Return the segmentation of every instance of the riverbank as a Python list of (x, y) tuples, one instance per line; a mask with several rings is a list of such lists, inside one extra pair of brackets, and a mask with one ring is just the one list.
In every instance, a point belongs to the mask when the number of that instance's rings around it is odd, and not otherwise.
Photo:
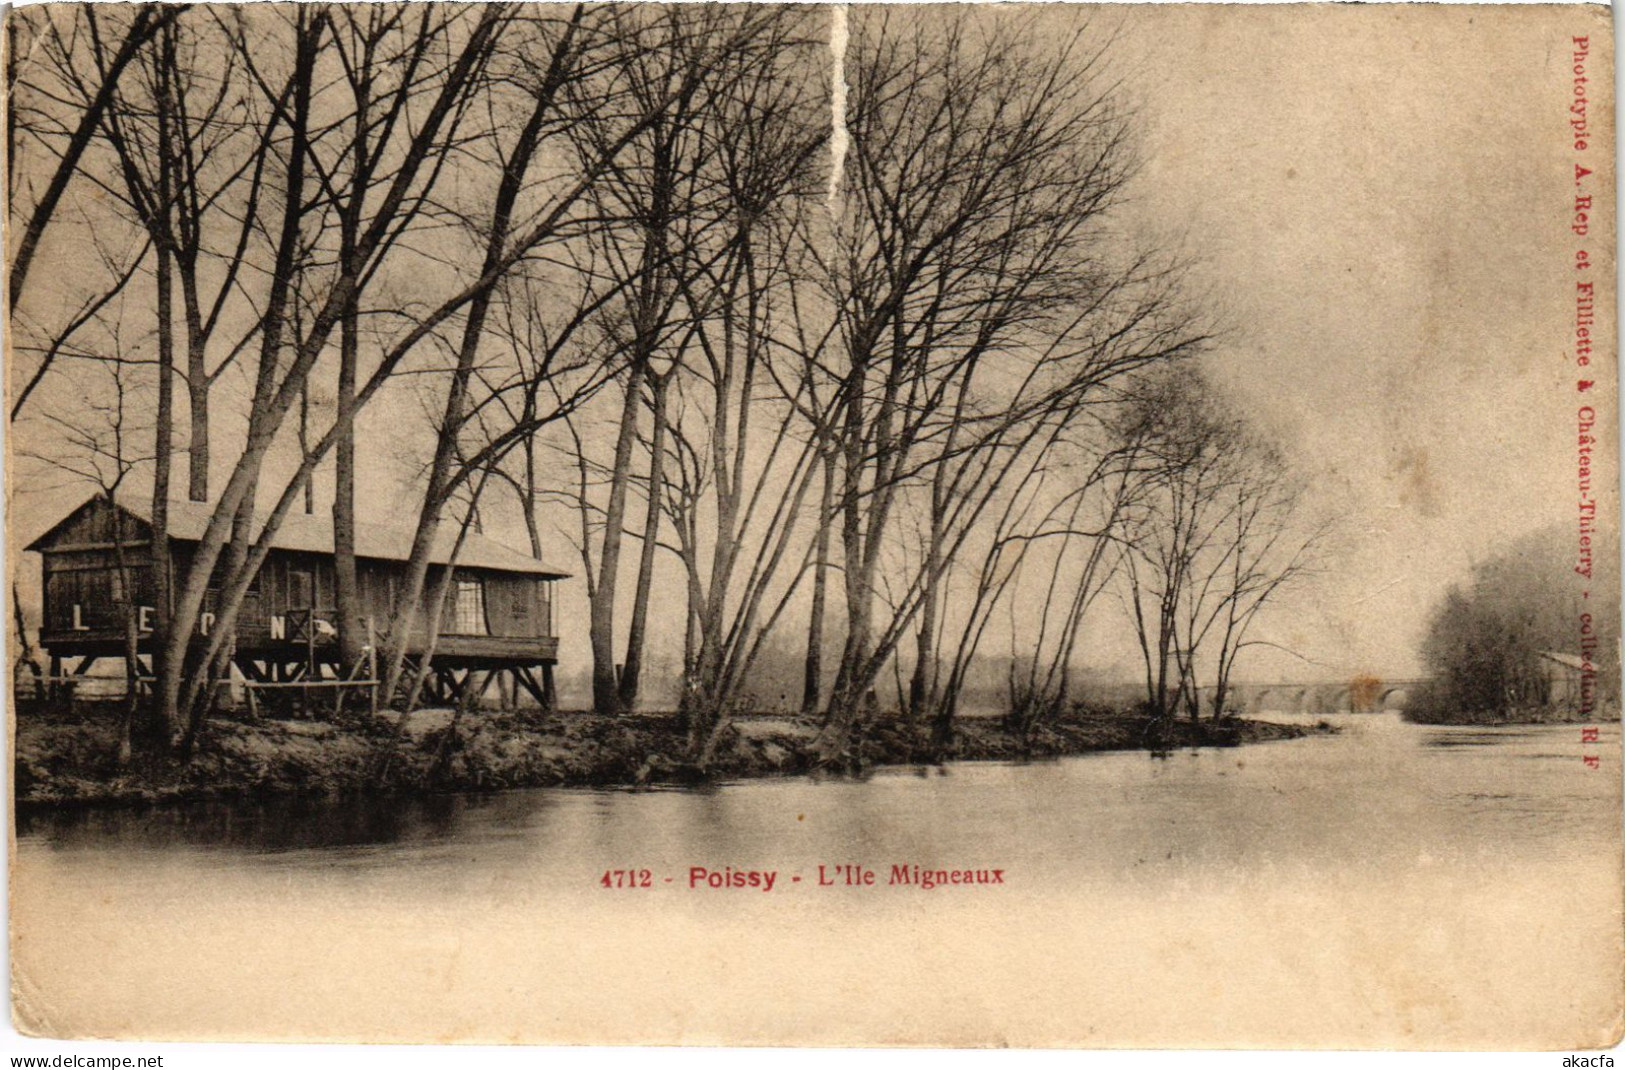
[(1524, 725), (1584, 724), (1593, 725), (1617, 722), (1620, 715), (1618, 703), (1604, 702), (1594, 709), (1583, 712), (1573, 706), (1539, 706), (1521, 707), (1509, 710), (1465, 710), (1444, 708), (1408, 709), (1403, 712), (1404, 719), (1412, 723), (1428, 725), (1490, 727)]
[[(450, 710), (418, 710), (400, 730), (392, 713), (341, 724), (303, 720), (213, 720), (190, 761), (151, 759), (118, 762), (118, 714), (110, 708), (89, 707), (69, 714), (22, 709), (17, 719), (14, 783), (19, 808), (151, 804), (205, 799), (488, 791), (547, 786), (625, 787), (696, 782), (700, 774), (680, 761), (685, 737), (675, 715), (601, 716), (587, 713), (479, 712), (456, 720)], [(1147, 721), (1127, 713), (1089, 709), (1041, 727), (1024, 740), (1008, 732), (997, 718), (962, 718), (951, 761), (1022, 760), (1147, 747)], [(750, 717), (725, 730), (703, 779), (728, 780), (809, 772), (815, 725), (787, 718)], [(1233, 745), (1293, 738), (1328, 729), (1231, 718), (1216, 724), (1172, 723), (1156, 742), (1161, 749)], [(929, 760), (928, 733), (895, 720), (874, 725), (861, 745), (864, 765), (918, 764)]]

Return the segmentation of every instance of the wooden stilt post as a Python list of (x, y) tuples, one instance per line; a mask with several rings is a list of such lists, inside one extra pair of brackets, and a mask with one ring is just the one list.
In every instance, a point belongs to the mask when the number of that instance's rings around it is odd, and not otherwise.
[(491, 686), (497, 679), (500, 674), (499, 670), (484, 670), (480, 685), (473, 704), (477, 706), (484, 698)]
[(547, 701), (545, 691), (537, 685), (527, 666), (517, 665), (513, 670), (515, 680), (520, 685), (535, 699), (541, 708), (547, 709)]
[(369, 712), (375, 718), (378, 710), (378, 690), (379, 686), (377, 670), (376, 641), (373, 623), (373, 619), (370, 615), (366, 618), (367, 640), (367, 651), (368, 677), (372, 682), (369, 688)]

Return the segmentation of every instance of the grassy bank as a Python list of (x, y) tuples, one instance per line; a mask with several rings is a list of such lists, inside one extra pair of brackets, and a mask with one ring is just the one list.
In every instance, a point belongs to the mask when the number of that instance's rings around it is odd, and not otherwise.
[[(703, 775), (680, 761), (685, 739), (676, 716), (652, 714), (613, 718), (584, 713), (480, 712), (455, 721), (449, 710), (420, 710), (398, 731), (393, 713), (336, 724), (314, 721), (220, 719), (212, 722), (191, 759), (118, 759), (118, 717), (113, 709), (91, 706), (71, 712), (22, 709), (18, 713), (14, 783), (18, 806), (135, 805), (209, 798), (483, 791), (542, 786), (622, 786), (692, 782)], [(1055, 757), (1107, 750), (1229, 745), (1302, 736), (1313, 729), (1233, 718), (1217, 724), (1175, 723), (1158, 736), (1132, 714), (1081, 710), (1018, 739), (993, 718), (966, 718), (961, 722), (952, 760), (1013, 760)], [(742, 718), (725, 731), (704, 779), (724, 780), (805, 772), (816, 726), (787, 718)], [(860, 747), (864, 765), (910, 764), (930, 760), (928, 733), (896, 720), (874, 724)]]

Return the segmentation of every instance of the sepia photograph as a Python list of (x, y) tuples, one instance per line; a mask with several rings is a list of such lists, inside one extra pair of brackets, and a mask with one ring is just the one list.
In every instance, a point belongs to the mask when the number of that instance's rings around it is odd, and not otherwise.
[(626, 3), (30, 3), (6, 11), (6, 496), (10, 1018), (16, 1037), (63, 1041), (320, 1043), (1576, 1052), (1613, 1048), (1625, 1033), (1614, 71), (1612, 11), (1599, 4)]

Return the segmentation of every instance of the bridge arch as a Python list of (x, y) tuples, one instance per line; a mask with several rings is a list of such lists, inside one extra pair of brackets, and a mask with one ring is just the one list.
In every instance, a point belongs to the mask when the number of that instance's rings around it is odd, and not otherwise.
[(1377, 708), (1379, 712), (1391, 709), (1402, 710), (1409, 704), (1412, 685), (1402, 684), (1395, 684), (1384, 689), (1378, 700)]
[(1281, 710), (1279, 703), (1281, 688), (1262, 687), (1254, 690), (1249, 697), (1247, 708), (1248, 712), (1260, 712)]
[[(1404, 710), (1426, 679), (1380, 679), (1365, 674), (1346, 683), (1331, 682), (1311, 683), (1252, 683), (1230, 685), (1225, 703), (1234, 710), (1247, 714), (1274, 712), (1318, 715), (1323, 714), (1378, 713), (1388, 710)], [(1205, 712), (1211, 712), (1213, 689), (1210, 685), (1199, 688)]]

